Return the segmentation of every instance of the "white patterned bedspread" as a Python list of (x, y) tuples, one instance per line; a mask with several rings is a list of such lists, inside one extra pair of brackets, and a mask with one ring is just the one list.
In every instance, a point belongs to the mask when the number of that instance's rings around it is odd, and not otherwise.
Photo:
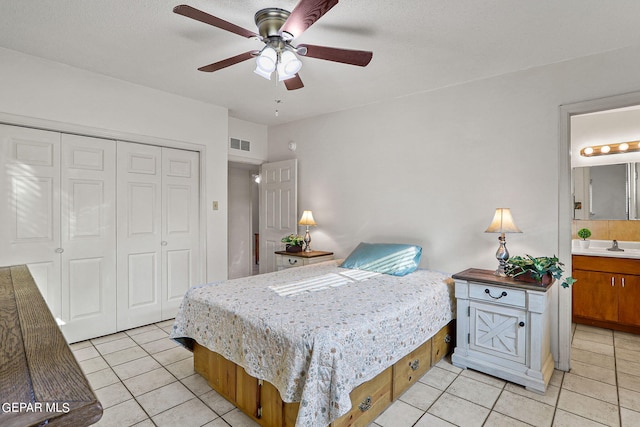
[[(194, 287), (186, 293), (174, 324), (170, 338), (189, 338), (243, 367), (251, 376), (268, 381), (276, 387), (285, 402), (301, 402), (296, 426), (326, 426), (351, 408), (349, 394), (356, 386), (371, 379), (423, 343), (454, 318), (455, 306), (453, 287), (446, 274), (420, 269), (402, 278), (383, 274), (371, 275), (340, 268), (337, 260), (265, 274)], [(331, 275), (339, 285), (281, 295), (274, 288), (311, 281), (318, 277)]]

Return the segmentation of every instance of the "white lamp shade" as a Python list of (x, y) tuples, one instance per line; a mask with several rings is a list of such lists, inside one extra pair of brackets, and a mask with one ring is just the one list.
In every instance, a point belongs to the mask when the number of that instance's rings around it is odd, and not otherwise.
[(254, 71), (254, 73), (255, 73), (268, 80), (272, 79), (271, 78), (271, 72), (267, 72), (262, 70), (258, 65)]
[(266, 47), (260, 54), (256, 59), (257, 68), (266, 73), (271, 73), (276, 69), (277, 59), (277, 53), (274, 49), (270, 47)]
[(299, 225), (313, 226), (317, 225), (313, 217), (312, 212), (311, 210), (305, 210), (299, 222)]
[(496, 208), (495, 214), (493, 219), (491, 223), (485, 232), (490, 233), (520, 233), (522, 232), (515, 224), (509, 208)]
[(281, 55), (280, 62), (277, 67), (279, 79), (280, 81), (288, 79), (294, 77), (302, 67), (302, 63), (296, 56), (293, 52), (289, 51), (284, 51)]

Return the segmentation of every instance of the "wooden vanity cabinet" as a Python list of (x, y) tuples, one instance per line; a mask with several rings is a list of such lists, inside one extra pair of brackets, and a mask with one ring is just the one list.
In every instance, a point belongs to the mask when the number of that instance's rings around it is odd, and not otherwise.
[(636, 333), (640, 333), (640, 311), (637, 307), (640, 302), (640, 260), (628, 258), (601, 257), (574, 255), (572, 259), (573, 268), (572, 275), (577, 281), (572, 287), (573, 297), (573, 322)]

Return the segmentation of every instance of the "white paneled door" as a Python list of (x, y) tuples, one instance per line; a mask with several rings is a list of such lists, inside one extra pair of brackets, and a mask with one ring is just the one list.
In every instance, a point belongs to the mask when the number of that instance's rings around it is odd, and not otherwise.
[(61, 258), (59, 254), (60, 244), (60, 133), (4, 125), (0, 125), (2, 179), (0, 183), (3, 203), (0, 213), (0, 264), (4, 266), (23, 264), (27, 264), (36, 282), (54, 317), (61, 319)]
[(115, 332), (116, 293), (115, 280), (115, 142), (106, 140), (11, 126), (1, 125), (2, 154), (0, 164), (5, 168), (0, 187), (6, 203), (0, 210), (0, 263), (4, 265), (27, 264), (52, 313), (59, 322), (67, 340), (71, 342)]
[(62, 295), (62, 320), (67, 323), (61, 327), (68, 341), (76, 341), (115, 332), (116, 328), (116, 203), (115, 187), (116, 161), (116, 142), (81, 136), (62, 134), (61, 166), (61, 219)]
[(274, 252), (282, 248), (281, 238), (289, 234), (297, 233), (297, 159), (263, 164), (260, 173), (261, 177), (259, 205), (260, 215), (259, 221), (260, 237), (260, 273), (276, 271), (276, 258)]
[(161, 243), (162, 251), (162, 320), (175, 317), (183, 296), (190, 286), (202, 283), (200, 275), (199, 226), (199, 153), (190, 151), (163, 148), (162, 159), (162, 239)]
[(199, 243), (199, 154), (194, 152), (118, 141), (118, 230), (117, 234), (118, 260), (118, 330), (125, 329), (174, 317), (182, 297), (187, 289), (201, 280), (199, 272), (200, 258)]

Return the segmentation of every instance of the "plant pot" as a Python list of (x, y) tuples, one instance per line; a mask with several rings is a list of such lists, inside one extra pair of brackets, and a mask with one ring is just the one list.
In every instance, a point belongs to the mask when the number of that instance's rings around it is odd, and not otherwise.
[(580, 242), (580, 246), (582, 249), (586, 249), (589, 248), (590, 244), (590, 240), (589, 240), (584, 239), (579, 241)]
[(524, 282), (536, 284), (545, 286), (549, 285), (553, 283), (554, 279), (550, 273), (547, 273), (542, 276), (539, 282), (530, 270), (524, 273), (513, 277), (514, 280)]
[(302, 246), (296, 245), (286, 245), (286, 252), (293, 253), (297, 253), (302, 252)]

